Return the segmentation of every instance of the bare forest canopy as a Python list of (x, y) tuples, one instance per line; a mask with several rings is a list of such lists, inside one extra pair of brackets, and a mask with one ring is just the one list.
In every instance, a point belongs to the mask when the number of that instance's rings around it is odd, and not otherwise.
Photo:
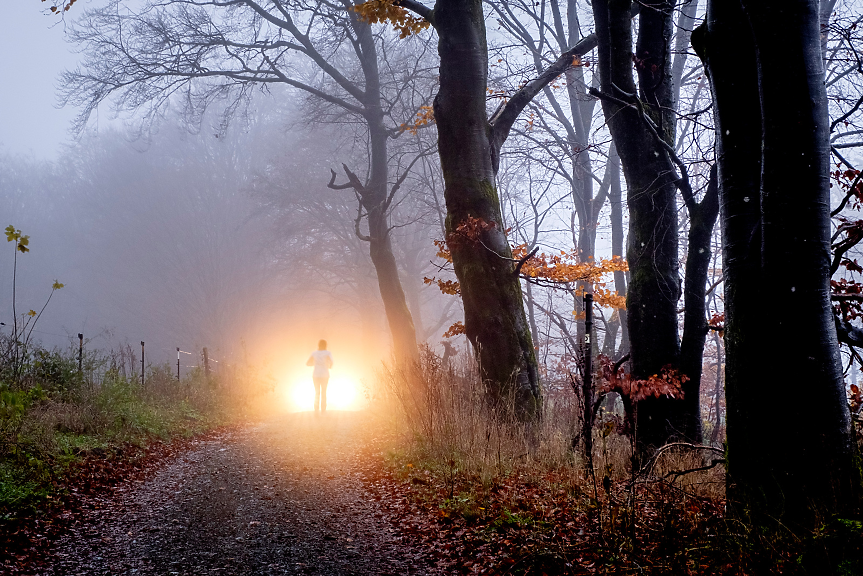
[[(62, 102), (81, 111), (73, 128), (81, 140), (58, 161), (44, 165), (7, 155), (0, 170), (3, 215), (32, 238), (32, 253), (18, 259), (23, 297), (36, 299), (49, 276), (68, 285), (51, 304), (52, 330), (99, 332), (104, 326), (135, 342), (143, 331), (170, 351), (178, 340), (238, 355), (244, 346), (277, 356), (289, 342), (347, 339), (358, 357), (410, 366), (426, 344), (448, 361), (454, 352), (472, 350), (489, 399), (529, 426), (575, 390), (583, 405), (581, 443), (587, 454), (600, 405), (618, 396), (619, 428), (635, 445), (634, 466), (671, 440), (731, 447), (729, 493), (741, 503), (740, 513), (811, 527), (822, 514), (857, 514), (862, 485), (854, 451), (859, 429), (863, 295), (861, 253), (863, 78), (859, 3), (849, 0), (783, 2), (621, 2), (436, 0), (311, 1), (105, 0), (69, 12), (70, 39), (84, 60), (58, 82)], [(111, 109), (129, 130), (96, 130), (94, 117)], [(765, 458), (753, 438), (780, 444)], [(12, 270), (12, 249), (0, 254), (3, 270)]]

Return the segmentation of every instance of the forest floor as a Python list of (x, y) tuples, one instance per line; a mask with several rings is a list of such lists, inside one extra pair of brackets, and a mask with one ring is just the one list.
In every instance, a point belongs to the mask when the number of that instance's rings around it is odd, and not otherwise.
[(319, 574), (336, 575), (439, 574), (432, 557), (399, 528), (410, 521), (409, 515), (394, 519), (379, 491), (369, 490), (383, 466), (378, 437), (366, 414), (355, 412), (331, 412), (319, 417), (309, 413), (287, 414), (260, 424), (226, 431), (191, 441), (140, 479), (129, 479), (84, 498), (67, 527), (41, 556), (41, 562), (22, 571), (48, 575), (103, 574), (221, 574)]
[(732, 531), (723, 516), (723, 499), (685, 495), (685, 486), (649, 482), (630, 492), (623, 486), (582, 486), (570, 468), (517, 467), (485, 480), (458, 471), (452, 459), (443, 468), (407, 449), (406, 439), (377, 416), (364, 412), (331, 412), (322, 417), (309, 413), (283, 414), (255, 424), (229, 427), (170, 442), (152, 442), (141, 449), (126, 445), (88, 454), (38, 517), (20, 523), (16, 533), (0, 538), (16, 552), (0, 551), (0, 574), (52, 576), (95, 575), (274, 575), (278, 574), (359, 575), (515, 574), (533, 576), (607, 574), (657, 574), (679, 576), (710, 574), (798, 574), (798, 545), (766, 554), (753, 552), (752, 537)]

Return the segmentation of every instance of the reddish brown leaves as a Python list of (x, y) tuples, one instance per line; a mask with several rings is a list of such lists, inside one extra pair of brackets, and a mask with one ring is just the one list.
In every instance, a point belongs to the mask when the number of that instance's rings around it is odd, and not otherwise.
[[(558, 254), (529, 254), (527, 246), (523, 244), (512, 248), (514, 266), (521, 277), (536, 284), (551, 286), (583, 283), (591, 285), (595, 303), (599, 305), (620, 309), (626, 308), (625, 297), (608, 287), (608, 275), (618, 271), (628, 271), (628, 264), (619, 256), (597, 261), (580, 262), (577, 251), (566, 252), (562, 251)], [(437, 240), (433, 242), (438, 249), (437, 256), (449, 263), (453, 262), (451, 250), (468, 246), (475, 249), (488, 249), (482, 241), (483, 235), (495, 229), (497, 224), (474, 217), (468, 217), (449, 234), (446, 241)], [(457, 281), (444, 281), (433, 277), (423, 279), (426, 284), (436, 283), (444, 294), (459, 294), (461, 289)], [(575, 294), (578, 298), (583, 295), (584, 287), (579, 287)]]
[(443, 334), (443, 338), (451, 338), (466, 333), (464, 324), (460, 321), (457, 321), (449, 327), (445, 333)]
[(601, 391), (605, 393), (613, 391), (628, 397), (634, 403), (649, 397), (655, 397), (666, 396), (679, 399), (683, 397), (682, 385), (690, 378), (669, 365), (663, 367), (659, 374), (654, 374), (646, 379), (633, 379), (630, 374), (621, 373), (620, 367), (615, 371), (614, 363), (606, 356), (600, 355), (596, 358), (600, 369), (600, 377), (602, 384)]
[(444, 280), (433, 277), (424, 277), (422, 281), (426, 284), (437, 284), (438, 287), (443, 294), (452, 295), (460, 295), (461, 291), (459, 282), (451, 280)]

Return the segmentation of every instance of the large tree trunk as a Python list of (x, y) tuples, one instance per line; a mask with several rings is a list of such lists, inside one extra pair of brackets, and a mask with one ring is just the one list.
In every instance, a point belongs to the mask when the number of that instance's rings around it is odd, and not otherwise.
[(779, 520), (787, 526), (812, 528), (833, 514), (850, 514), (859, 501), (860, 483), (829, 296), (830, 245), (828, 120), (819, 35), (818, 1), (774, 2), (741, 2), (710, 2), (703, 41), (695, 43), (709, 70), (717, 119), (717, 150), (725, 248), (726, 296), (726, 390), (728, 417), (729, 498), (738, 513)]
[[(631, 107), (623, 107), (606, 99), (603, 103), (604, 112), (621, 161), (626, 182), (630, 222), (627, 256), (630, 269), (630, 282), (627, 288), (627, 316), (631, 349), (631, 372), (634, 378), (647, 378), (678, 362), (679, 346), (676, 308), (679, 295), (676, 189), (665, 153), (644, 125), (637, 111)], [(671, 36), (673, 2), (664, 1), (650, 6), (642, 5), (639, 14), (639, 33), (636, 56), (640, 90), (638, 94), (646, 111), (660, 128), (662, 136), (670, 143), (674, 143), (674, 117), (670, 110), (672, 95), (668, 46)], [(597, 0), (592, 4), (597, 29), (600, 79), (603, 92), (617, 98), (638, 93), (632, 73), (632, 3), (625, 0)], [(681, 399), (651, 397), (637, 404), (637, 432), (640, 449), (645, 450), (660, 446), (680, 433), (672, 424), (686, 407)]]
[[(434, 24), (439, 36), (440, 72), (440, 88), (434, 102), (434, 113), (437, 125), (441, 163), (444, 177), (447, 212), (446, 226), (455, 272), (460, 284), (465, 314), (466, 333), (475, 349), (483, 379), (493, 400), (500, 401), (513, 395), (517, 412), (527, 419), (536, 416), (540, 405), (540, 390), (534, 349), (522, 302), (522, 291), (512, 263), (508, 260), (512, 255), (502, 224), (500, 204), (495, 184), (496, 167), (492, 157), (496, 153), (490, 140), (491, 130), (486, 111), (487, 49), (483, 10), (481, 0), (438, 0), (434, 12)], [(478, 218), (488, 224), (475, 240), (461, 237), (455, 231), (470, 218)]]

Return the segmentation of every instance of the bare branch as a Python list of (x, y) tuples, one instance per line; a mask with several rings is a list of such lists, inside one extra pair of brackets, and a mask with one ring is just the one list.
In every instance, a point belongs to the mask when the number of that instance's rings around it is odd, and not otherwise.
[(341, 184), (335, 184), (335, 182), (337, 175), (335, 171), (331, 169), (331, 179), (327, 186), (331, 189), (338, 190), (353, 188), (353, 186), (351, 183)]
[(570, 49), (560, 55), (560, 57), (535, 79), (529, 82), (519, 90), (503, 105), (493, 114), (489, 121), (492, 128), (492, 134), (491, 141), (494, 167), (496, 171), (499, 164), (499, 155), (501, 147), (508, 137), (511, 127), (521, 112), (542, 89), (560, 75), (573, 66), (575, 60), (594, 49), (597, 44), (597, 38), (595, 34), (591, 34), (580, 41)]
[(393, 4), (404, 8), (413, 12), (427, 21), (433, 26), (435, 26), (433, 10), (414, 0), (395, 0)]

